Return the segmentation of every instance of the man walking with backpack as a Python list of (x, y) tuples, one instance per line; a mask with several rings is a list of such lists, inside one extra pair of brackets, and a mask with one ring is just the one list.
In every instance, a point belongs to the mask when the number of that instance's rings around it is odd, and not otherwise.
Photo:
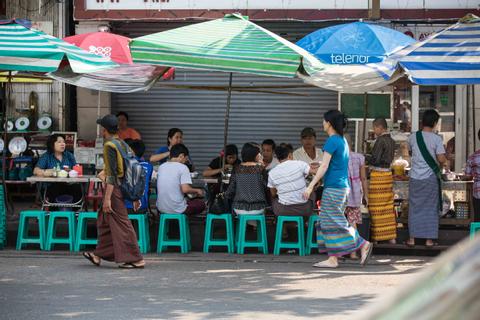
[[(125, 176), (131, 175), (130, 168), (126, 168), (126, 161), (122, 155), (126, 155), (129, 151), (129, 147), (118, 136), (118, 125), (117, 118), (113, 115), (107, 115), (96, 121), (101, 127), (102, 135), (105, 141), (103, 153), (104, 163), (104, 170), (99, 174), (99, 178), (103, 180), (106, 186), (102, 207), (98, 214), (97, 224), (98, 242), (97, 247), (94, 252), (84, 252), (83, 256), (96, 266), (100, 266), (101, 260), (112, 261), (119, 264), (119, 268), (144, 268), (145, 263), (139, 249), (135, 231), (128, 217), (128, 213), (124, 203), (124, 182)], [(138, 200), (133, 202), (135, 211), (141, 205)]]

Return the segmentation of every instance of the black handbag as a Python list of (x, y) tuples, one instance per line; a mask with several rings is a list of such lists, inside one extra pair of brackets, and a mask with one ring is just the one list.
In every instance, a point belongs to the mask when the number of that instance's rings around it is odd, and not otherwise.
[(227, 213), (230, 212), (229, 209), (229, 203), (228, 199), (225, 198), (224, 193), (218, 193), (211, 203), (209, 204), (208, 213), (219, 214)]

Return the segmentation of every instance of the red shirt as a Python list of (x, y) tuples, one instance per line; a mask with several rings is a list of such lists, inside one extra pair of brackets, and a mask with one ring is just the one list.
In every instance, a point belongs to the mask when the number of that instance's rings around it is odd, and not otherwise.
[(131, 128), (127, 128), (123, 130), (119, 130), (118, 135), (122, 140), (129, 139), (137, 140), (141, 140), (141, 135), (135, 129)]

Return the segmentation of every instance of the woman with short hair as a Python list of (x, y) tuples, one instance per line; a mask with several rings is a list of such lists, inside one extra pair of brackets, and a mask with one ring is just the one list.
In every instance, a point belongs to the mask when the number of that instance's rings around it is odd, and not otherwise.
[(267, 206), (266, 189), (267, 181), (267, 177), (265, 169), (262, 163), (262, 159), (261, 150), (258, 144), (252, 143), (247, 143), (242, 147), (241, 154), (242, 160), (241, 164), (234, 168), (230, 180), (229, 186), (225, 194), (225, 198), (233, 200), (232, 207), (234, 212), (239, 215), (244, 214), (264, 214), (264, 211)]
[[(56, 168), (63, 170), (66, 165), (71, 170), (76, 163), (74, 155), (66, 149), (65, 137), (60, 134), (53, 134), (48, 137), (46, 144), (47, 151), (40, 157), (34, 169), (34, 175), (41, 177), (52, 177)], [(81, 189), (79, 184), (55, 183), (49, 184), (42, 184), (41, 188), (45, 191), (45, 199), (52, 203), (55, 203), (60, 195), (68, 195), (73, 197), (72, 203), (77, 203), (82, 197)]]
[(441, 170), (441, 166), (445, 165), (447, 160), (442, 138), (434, 132), (435, 129), (441, 117), (435, 109), (429, 109), (424, 112), (422, 120), (422, 130), (410, 135), (408, 142), (409, 148), (412, 154), (411, 161), (411, 169), (409, 173), (409, 212), (408, 227), (410, 236), (409, 240), (404, 243), (412, 248), (415, 244), (415, 238), (419, 238), (426, 239), (425, 246), (430, 247), (435, 245), (434, 239), (438, 239), (439, 219), (439, 212), (441, 209), (441, 182), (440, 178)]

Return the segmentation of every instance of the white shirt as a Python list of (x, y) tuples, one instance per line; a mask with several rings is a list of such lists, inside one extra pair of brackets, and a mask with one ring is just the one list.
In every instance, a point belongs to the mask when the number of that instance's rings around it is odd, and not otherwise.
[(316, 156), (315, 154), (315, 159), (311, 159), (310, 157), (304, 149), (303, 147), (300, 147), (293, 152), (293, 156), (294, 160), (297, 160), (302, 161), (308, 164), (315, 162), (321, 163), (323, 158), (323, 154), (322, 150), (316, 147), (315, 146), (315, 150)]
[(279, 201), (282, 205), (300, 204), (307, 202), (303, 197), (306, 187), (306, 182), (305, 178), (309, 173), (310, 169), (309, 165), (302, 161), (292, 160), (288, 160), (279, 164), (269, 172), (268, 185), (269, 188), (276, 188)]
[(157, 202), (156, 204), (159, 211), (165, 213), (183, 213), (187, 207), (187, 203), (184, 195), (181, 189), (181, 184), (192, 184), (191, 176), (187, 166), (178, 162), (166, 162), (158, 167), (157, 180)]
[(273, 157), (272, 161), (267, 165), (269, 166), (266, 166), (265, 170), (269, 171), (274, 168), (280, 163), (276, 157)]

